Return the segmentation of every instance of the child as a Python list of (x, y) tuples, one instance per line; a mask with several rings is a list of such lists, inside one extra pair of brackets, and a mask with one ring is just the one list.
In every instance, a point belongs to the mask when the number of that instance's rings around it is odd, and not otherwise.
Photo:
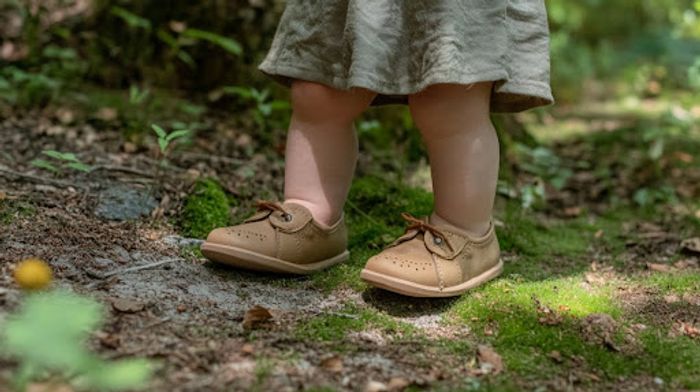
[(342, 212), (354, 171), (359, 148), (352, 122), (369, 106), (390, 103), (407, 103), (426, 144), (431, 168), (435, 205), (431, 216), (418, 219), (408, 214), (403, 215), (409, 224), (404, 235), (368, 261), (360, 276), (374, 286), (415, 297), (454, 297), (500, 274), (502, 266), (491, 216), (497, 181), (499, 158), (498, 140), (490, 119), (490, 111), (516, 112), (552, 102), (549, 81), (548, 24), (543, 0), (288, 0), (270, 50), (259, 69), (290, 88), (293, 112), (287, 137), (284, 203), (258, 202), (259, 211), (240, 225), (213, 230), (202, 248), (203, 254), (213, 260), (249, 269), (298, 274), (311, 273), (348, 259), (347, 234)]

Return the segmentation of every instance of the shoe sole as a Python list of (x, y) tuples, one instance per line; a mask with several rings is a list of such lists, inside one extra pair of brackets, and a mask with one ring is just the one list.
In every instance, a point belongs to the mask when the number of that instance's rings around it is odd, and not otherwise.
[(205, 242), (201, 247), (202, 254), (207, 258), (213, 261), (244, 269), (288, 274), (307, 275), (345, 261), (349, 259), (349, 251), (345, 250), (343, 253), (322, 261), (306, 264), (297, 264), (243, 249), (224, 245)]
[(372, 271), (364, 268), (361, 273), (361, 279), (374, 286), (383, 289), (407, 296), (413, 297), (434, 298), (438, 298), (458, 296), (473, 288), (478, 286), (500, 275), (503, 269), (503, 262), (499, 259), (498, 264), (492, 268), (473, 278), (461, 284), (444, 288), (441, 291), (439, 287), (423, 285), (402, 279)]

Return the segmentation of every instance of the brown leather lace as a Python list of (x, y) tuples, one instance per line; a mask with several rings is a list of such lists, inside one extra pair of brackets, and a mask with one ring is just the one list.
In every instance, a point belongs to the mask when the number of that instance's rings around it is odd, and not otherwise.
[(284, 216), (291, 216), (280, 204), (275, 202), (263, 200), (258, 200), (256, 203), (258, 210), (266, 210), (277, 211), (281, 212)]
[(424, 232), (429, 232), (435, 236), (443, 240), (443, 241), (452, 252), (454, 250), (447, 239), (446, 235), (437, 227), (415, 217), (408, 213), (401, 213), (402, 218), (406, 220), (409, 224), (405, 231), (406, 232), (413, 230), (418, 230)]

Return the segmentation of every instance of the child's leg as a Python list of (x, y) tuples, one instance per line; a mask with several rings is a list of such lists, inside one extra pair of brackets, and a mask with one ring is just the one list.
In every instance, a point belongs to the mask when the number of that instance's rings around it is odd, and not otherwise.
[(348, 193), (355, 167), (358, 147), (356, 134), (353, 124), (354, 119), (368, 107), (376, 93), (359, 88), (348, 91), (338, 90), (321, 84), (305, 81), (294, 81), (291, 90), (292, 106), (293, 112), (287, 138), (284, 201), (292, 201), (308, 208), (316, 220), (322, 224), (331, 225), (339, 218)]
[(489, 115), (489, 102), (492, 82), (478, 83), (470, 87), (454, 84), (443, 84), (433, 85), (422, 91), (409, 97), (409, 106), (416, 125), (420, 129), (428, 149), (435, 200), (435, 211), (433, 223), (439, 223), (440, 218), (477, 236), (484, 234), (488, 229), (496, 190), (499, 161), (498, 139)]

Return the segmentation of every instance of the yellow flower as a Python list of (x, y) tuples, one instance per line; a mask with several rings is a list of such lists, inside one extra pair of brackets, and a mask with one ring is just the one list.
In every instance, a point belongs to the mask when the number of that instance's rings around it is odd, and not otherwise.
[(34, 258), (21, 261), (14, 271), (14, 278), (20, 287), (27, 290), (38, 290), (46, 287), (51, 283), (52, 277), (52, 273), (51, 269), (44, 261)]

